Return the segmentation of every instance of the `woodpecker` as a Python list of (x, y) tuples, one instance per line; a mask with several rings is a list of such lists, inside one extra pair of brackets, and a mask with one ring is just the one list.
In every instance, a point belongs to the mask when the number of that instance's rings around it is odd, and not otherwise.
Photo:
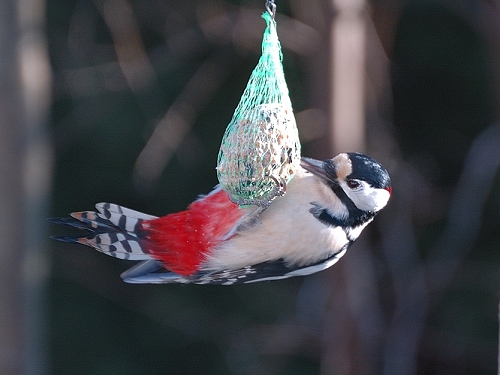
[(85, 234), (53, 237), (61, 241), (85, 245), (116, 258), (141, 261), (120, 275), (124, 281), (130, 283), (183, 283), (228, 285), (309, 275), (328, 268), (339, 260), (364, 229), (387, 203), (392, 193), (390, 178), (385, 168), (372, 158), (360, 153), (342, 153), (333, 158), (321, 161), (305, 157), (301, 158), (301, 168), (286, 187), (286, 194), (274, 199), (266, 209), (254, 206), (239, 206), (231, 201), (227, 193), (219, 187), (194, 201), (186, 210), (161, 217), (156, 217), (109, 203), (98, 203), (95, 211), (73, 212), (69, 217), (49, 219), (55, 223), (85, 230)]

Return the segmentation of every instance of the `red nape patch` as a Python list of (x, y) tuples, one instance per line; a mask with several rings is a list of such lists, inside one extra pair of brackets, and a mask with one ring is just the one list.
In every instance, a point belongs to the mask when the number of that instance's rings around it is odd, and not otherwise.
[(239, 209), (237, 205), (230, 201), (226, 192), (221, 190), (197, 200), (190, 205), (187, 210), (142, 222), (142, 230), (146, 233), (144, 240), (148, 250), (153, 257), (163, 262), (166, 268), (173, 272), (186, 276), (191, 275), (197, 271), (206, 254), (221, 241), (243, 215), (244, 211)]

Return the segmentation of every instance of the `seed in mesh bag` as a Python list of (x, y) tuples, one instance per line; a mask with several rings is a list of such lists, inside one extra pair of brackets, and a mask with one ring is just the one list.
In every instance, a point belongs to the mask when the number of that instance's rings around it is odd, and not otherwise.
[(222, 143), (219, 157), (218, 176), (222, 187), (232, 195), (244, 199), (254, 199), (261, 196), (264, 201), (265, 196), (274, 189), (275, 181), (289, 181), (297, 170), (300, 156), (300, 145), (292, 109), (276, 103), (258, 105), (253, 109), (245, 112), (242, 118), (230, 125), (229, 131)]

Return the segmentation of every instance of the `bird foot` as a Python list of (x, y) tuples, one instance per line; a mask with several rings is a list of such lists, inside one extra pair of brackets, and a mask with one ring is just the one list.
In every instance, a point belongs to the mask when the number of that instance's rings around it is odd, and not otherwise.
[(264, 199), (253, 199), (235, 198), (230, 195), (230, 198), (232, 202), (240, 206), (245, 206), (254, 205), (259, 207), (257, 214), (261, 213), (270, 206), (273, 200), (278, 197), (285, 195), (286, 191), (286, 181), (283, 179), (279, 179), (273, 176), (269, 176), (275, 183), (275, 185), (271, 191), (267, 195)]

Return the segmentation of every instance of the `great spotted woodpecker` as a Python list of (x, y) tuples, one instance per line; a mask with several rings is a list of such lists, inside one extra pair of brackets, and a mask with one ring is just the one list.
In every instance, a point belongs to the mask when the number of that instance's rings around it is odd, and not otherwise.
[(108, 255), (122, 259), (142, 261), (120, 275), (127, 283), (184, 283), (228, 285), (308, 275), (325, 269), (336, 263), (380, 210), (385, 207), (392, 193), (390, 179), (386, 169), (373, 159), (360, 153), (342, 153), (331, 159), (320, 161), (303, 157), (299, 170), (287, 186), (285, 196), (275, 198), (266, 210), (253, 206), (240, 207), (229, 199), (228, 194), (219, 187), (193, 202), (186, 210), (158, 218), (113, 204), (101, 203), (96, 205), (97, 211), (73, 212), (70, 217), (50, 219), (56, 223), (86, 230), (84, 235), (53, 237), (58, 240), (86, 245)]

